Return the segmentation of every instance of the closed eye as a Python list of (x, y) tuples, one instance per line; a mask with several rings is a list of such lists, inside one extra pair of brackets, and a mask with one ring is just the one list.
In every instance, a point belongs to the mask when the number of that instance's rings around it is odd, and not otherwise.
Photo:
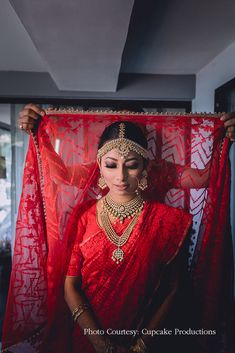
[(105, 167), (108, 168), (116, 168), (117, 167), (116, 164), (106, 164)]
[(125, 166), (129, 169), (137, 169), (139, 165), (137, 164), (133, 164), (131, 165), (127, 165)]
[[(140, 166), (139, 165), (135, 163), (135, 164), (130, 165), (126, 165), (126, 168), (131, 169), (136, 169)], [(115, 168), (118, 166), (115, 164), (106, 164), (105, 167), (108, 168)]]

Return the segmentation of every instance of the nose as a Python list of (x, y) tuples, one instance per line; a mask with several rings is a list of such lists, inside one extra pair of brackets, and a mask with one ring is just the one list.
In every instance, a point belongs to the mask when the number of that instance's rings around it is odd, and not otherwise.
[(120, 166), (117, 170), (117, 174), (116, 178), (118, 182), (125, 182), (127, 179), (127, 174), (125, 166)]

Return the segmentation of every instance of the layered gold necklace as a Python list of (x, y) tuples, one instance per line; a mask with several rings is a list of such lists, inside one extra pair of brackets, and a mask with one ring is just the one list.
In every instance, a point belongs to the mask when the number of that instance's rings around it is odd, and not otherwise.
[(135, 197), (129, 201), (124, 203), (118, 203), (113, 200), (109, 194), (107, 194), (103, 199), (103, 206), (104, 210), (105, 210), (115, 218), (119, 220), (122, 224), (126, 218), (132, 218), (136, 213), (140, 213), (142, 210), (144, 205), (144, 201), (141, 195), (139, 194)]
[[(112, 260), (118, 264), (124, 259), (124, 251), (120, 248), (125, 245), (129, 238), (135, 225), (142, 210), (144, 205), (144, 201), (142, 197), (138, 195), (132, 200), (127, 203), (123, 204), (117, 203), (113, 200), (108, 195), (102, 199), (102, 210), (100, 216), (101, 221), (101, 225), (106, 235), (110, 242), (117, 246), (117, 249), (114, 250), (112, 254)], [(121, 223), (127, 217), (133, 217), (121, 236), (118, 235), (113, 228), (109, 217), (109, 213), (110, 214), (115, 217), (120, 219)], [(135, 206), (133, 210), (129, 207), (130, 203)], [(125, 212), (121, 205), (127, 205), (128, 203), (128, 207), (125, 208)], [(106, 201), (108, 197), (108, 202)], [(138, 199), (138, 201), (135, 200)]]

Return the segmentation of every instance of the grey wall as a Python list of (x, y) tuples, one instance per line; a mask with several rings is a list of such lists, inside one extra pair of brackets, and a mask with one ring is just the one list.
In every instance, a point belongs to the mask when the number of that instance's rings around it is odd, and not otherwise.
[(8, 97), (29, 98), (74, 98), (80, 99), (94, 98), (102, 99), (151, 100), (192, 100), (195, 96), (195, 75), (156, 75), (120, 74), (119, 81), (117, 92), (90, 92), (68, 91), (60, 91), (58, 89), (48, 73), (13, 72), (0, 72), (0, 98)]

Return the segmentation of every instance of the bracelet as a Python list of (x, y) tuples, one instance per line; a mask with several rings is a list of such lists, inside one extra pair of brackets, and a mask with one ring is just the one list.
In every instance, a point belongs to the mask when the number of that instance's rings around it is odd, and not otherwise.
[(147, 347), (142, 338), (140, 338), (142, 337), (138, 338), (135, 344), (136, 345), (131, 346), (130, 348), (131, 352), (136, 353), (147, 353)]
[(105, 338), (105, 348), (104, 353), (115, 353), (116, 351), (116, 349), (115, 345), (111, 342), (109, 338)]
[(72, 311), (72, 317), (74, 322), (77, 322), (77, 320), (83, 312), (87, 310), (89, 308), (88, 304), (81, 304)]

